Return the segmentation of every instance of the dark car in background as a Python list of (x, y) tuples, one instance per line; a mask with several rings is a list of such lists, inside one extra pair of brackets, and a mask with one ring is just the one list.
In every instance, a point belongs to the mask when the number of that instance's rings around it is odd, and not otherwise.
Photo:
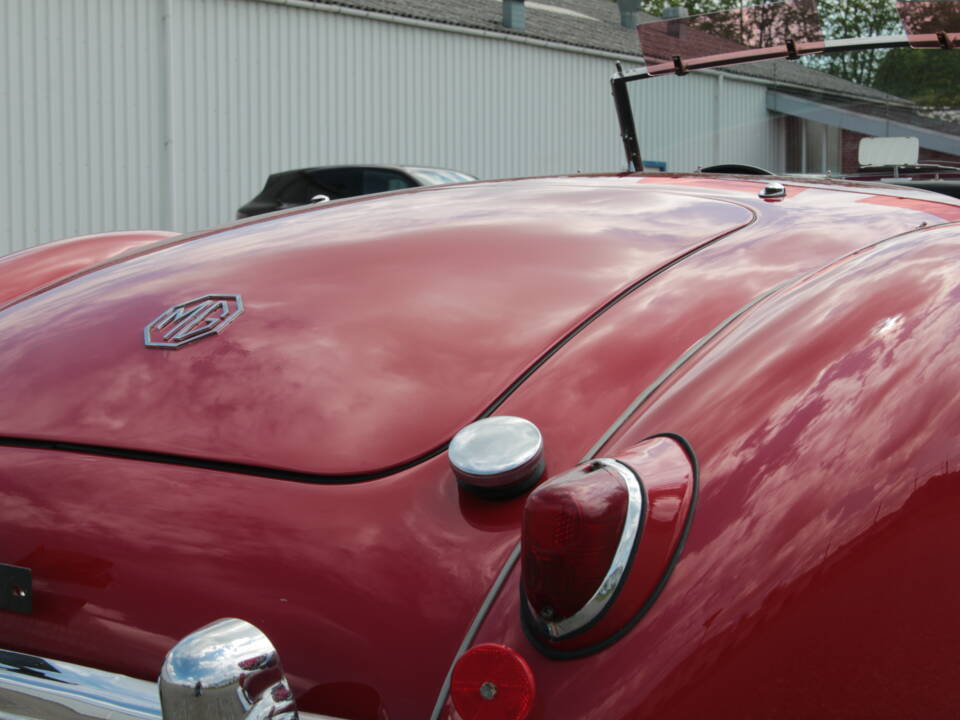
[(463, 172), (447, 169), (412, 166), (398, 166), (346, 165), (303, 168), (270, 174), (261, 192), (238, 210), (237, 217), (242, 218), (320, 201), (338, 199), (415, 187), (470, 182), (478, 179)]

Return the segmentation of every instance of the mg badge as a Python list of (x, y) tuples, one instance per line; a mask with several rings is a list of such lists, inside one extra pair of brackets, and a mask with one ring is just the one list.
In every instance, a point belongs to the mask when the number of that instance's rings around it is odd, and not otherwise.
[(210, 294), (176, 305), (168, 309), (144, 328), (144, 342), (147, 347), (168, 348), (177, 348), (210, 335), (222, 332), (231, 322), (243, 312), (243, 303), (240, 295), (224, 294)]

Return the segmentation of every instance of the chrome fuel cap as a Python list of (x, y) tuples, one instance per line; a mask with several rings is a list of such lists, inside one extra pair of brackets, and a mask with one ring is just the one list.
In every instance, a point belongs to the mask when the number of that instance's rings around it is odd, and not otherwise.
[(453, 438), (449, 447), (449, 459), (458, 483), (462, 486), (481, 495), (492, 497), (509, 497), (523, 492), (539, 480), (544, 471), (543, 440), (539, 429), (531, 422), (523, 418), (508, 416), (497, 416), (477, 421), (461, 429)]

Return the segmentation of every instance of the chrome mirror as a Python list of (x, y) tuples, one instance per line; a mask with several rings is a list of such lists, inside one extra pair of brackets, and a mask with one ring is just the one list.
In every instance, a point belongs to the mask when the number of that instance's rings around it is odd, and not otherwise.
[(277, 652), (266, 635), (250, 623), (237, 619), (220, 619), (188, 635), (171, 649), (164, 661), (158, 682), (163, 720), (299, 720), (294, 698), (282, 670)]

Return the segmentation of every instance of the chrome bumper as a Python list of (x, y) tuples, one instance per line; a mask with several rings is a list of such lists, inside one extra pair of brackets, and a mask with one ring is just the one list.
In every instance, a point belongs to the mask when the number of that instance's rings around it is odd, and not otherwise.
[(7, 720), (35, 719), (44, 720), (162, 720), (162, 714), (157, 684), (71, 664), (0, 650), (0, 718)]
[[(159, 683), (153, 683), (78, 665), (0, 649), (0, 720), (298, 720), (338, 720), (327, 716), (298, 712), (274, 650), (267, 637), (249, 623), (229, 619), (216, 622), (186, 637), (169, 652), (161, 670)], [(273, 680), (264, 691), (252, 696), (247, 688), (261, 685), (265, 676)]]

